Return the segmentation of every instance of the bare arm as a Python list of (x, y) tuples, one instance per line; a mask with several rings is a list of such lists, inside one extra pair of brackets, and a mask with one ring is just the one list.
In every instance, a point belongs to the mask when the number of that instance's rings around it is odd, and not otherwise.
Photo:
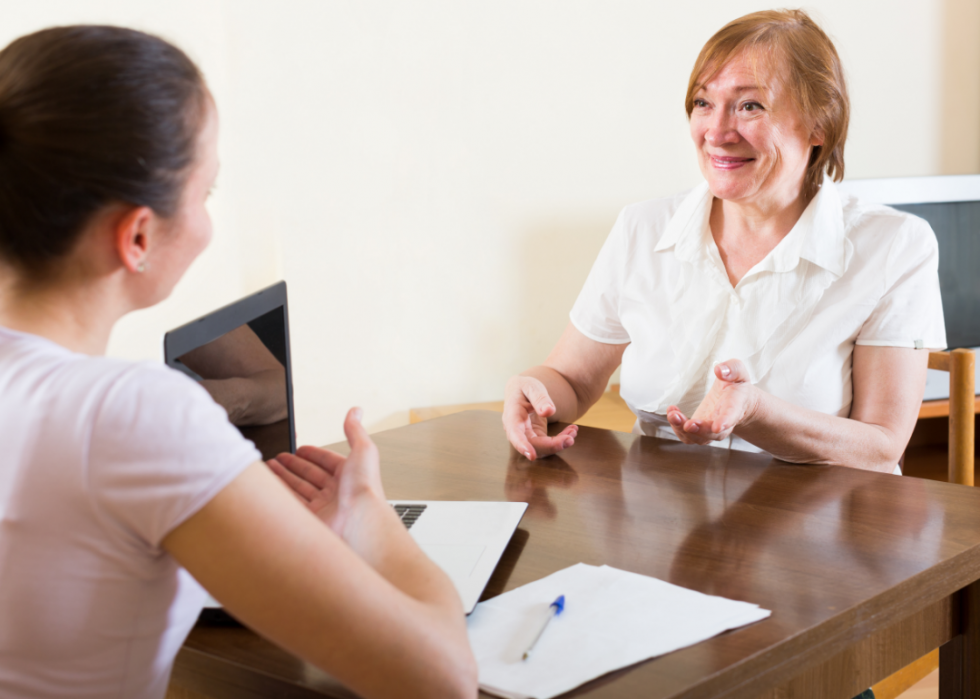
[(604, 344), (588, 338), (569, 323), (559, 341), (543, 364), (536, 366), (509, 380), (505, 392), (503, 423), (511, 444), (529, 459), (554, 453), (572, 445), (578, 430), (573, 424), (552, 438), (547, 435), (547, 423), (557, 421), (572, 422), (586, 412), (602, 395), (612, 374), (621, 362), (622, 356), (628, 344)]
[[(347, 458), (321, 450), (305, 448), (307, 456), (323, 459), (327, 466), (315, 507), (325, 515), (318, 519), (308, 498), (291, 493), (262, 463), (253, 465), (164, 540), (164, 547), (237, 618), (278, 644), (326, 670), (364, 697), (429, 696), (470, 697), (476, 695), (476, 666), (469, 647), (461, 604), (452, 583), (419, 549), (385, 501), (377, 472), (377, 453), (356, 417), (345, 424), (353, 449)], [(311, 462), (301, 457), (295, 468)]]
[[(730, 360), (716, 368), (716, 383), (690, 420), (674, 408), (668, 411), (668, 418), (680, 438), (687, 443), (703, 443), (735, 434), (781, 459), (792, 462), (850, 466), (891, 473), (903, 453), (916, 422), (925, 384), (928, 350), (857, 345), (854, 349), (852, 370), (853, 400), (850, 415), (846, 418), (827, 415), (789, 403), (749, 384), (741, 362)], [(722, 374), (722, 366), (730, 367), (731, 373), (726, 379)]]

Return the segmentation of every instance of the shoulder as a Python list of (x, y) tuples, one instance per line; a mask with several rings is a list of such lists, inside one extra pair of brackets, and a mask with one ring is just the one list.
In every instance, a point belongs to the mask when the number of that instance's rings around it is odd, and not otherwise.
[(109, 359), (104, 359), (104, 370), (115, 374), (115, 379), (106, 396), (106, 402), (114, 404), (120, 403), (124, 404), (149, 400), (153, 402), (172, 401), (176, 403), (192, 403), (209, 399), (207, 392), (194, 381), (185, 375), (165, 365), (154, 362), (132, 362)]
[(165, 446), (170, 439), (193, 435), (204, 427), (230, 426), (225, 412), (200, 385), (185, 375), (162, 364), (150, 362), (124, 362), (116, 360), (103, 360), (102, 372), (113, 377), (101, 399), (95, 420), (96, 437), (103, 441), (132, 444), (134, 438)]
[(662, 231), (692, 190), (688, 190), (671, 196), (651, 199), (631, 204), (621, 210), (618, 221), (630, 229), (641, 229), (653, 231)]
[(213, 401), (204, 389), (183, 374), (159, 364), (141, 363), (129, 365), (105, 393), (94, 418), (87, 456), (86, 475), (87, 488), (95, 508), (111, 524), (110, 528), (128, 540), (156, 546), (168, 532), (196, 511), (251, 463), (260, 459), (259, 453), (228, 420), (226, 411)]
[(939, 251), (936, 236), (928, 222), (918, 216), (887, 206), (865, 202), (852, 196), (841, 195), (847, 241), (853, 246), (849, 267), (855, 276), (874, 280), (880, 291), (892, 288), (903, 279), (931, 280), (923, 289), (929, 288), (929, 293), (939, 294), (938, 277)]
[(631, 250), (639, 246), (654, 248), (663, 236), (670, 222), (693, 190), (688, 190), (671, 196), (656, 198), (628, 205), (621, 210), (610, 238), (617, 238)]
[(871, 247), (879, 247), (886, 250), (919, 256), (934, 254), (938, 248), (936, 237), (930, 225), (923, 219), (917, 216), (888, 206), (866, 202), (853, 196), (841, 193), (841, 199), (846, 235), (855, 246), (866, 248)]
[(0, 385), (5, 396), (17, 395), (33, 404), (45, 404), (49, 410), (72, 415), (77, 423), (90, 421), (106, 406), (115, 403), (128, 403), (151, 394), (164, 394), (173, 399), (188, 399), (202, 390), (189, 379), (160, 364), (90, 356), (73, 352), (43, 338), (0, 328)]

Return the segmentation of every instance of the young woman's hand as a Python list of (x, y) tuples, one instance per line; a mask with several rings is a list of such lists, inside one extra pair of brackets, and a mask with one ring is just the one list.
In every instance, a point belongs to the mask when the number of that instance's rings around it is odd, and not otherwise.
[(343, 538), (348, 539), (351, 520), (356, 519), (359, 507), (364, 501), (384, 502), (378, 451), (361, 423), (361, 408), (352, 408), (347, 414), (344, 425), (344, 431), (351, 448), (349, 455), (345, 457), (329, 450), (310, 446), (299, 447), (295, 455), (284, 452), (268, 462), (269, 467), (291, 489), (301, 502)]
[(253, 463), (198, 511), (166, 536), (162, 546), (237, 618), (278, 645), (320, 667), (364, 697), (476, 697), (478, 670), (468, 643), (461, 601), (451, 581), (422, 551), (384, 498), (380, 480), (378, 451), (360, 423), (360, 410), (349, 411), (344, 426), (352, 450), (347, 457), (322, 449), (302, 447), (297, 455), (283, 454), (265, 464)]

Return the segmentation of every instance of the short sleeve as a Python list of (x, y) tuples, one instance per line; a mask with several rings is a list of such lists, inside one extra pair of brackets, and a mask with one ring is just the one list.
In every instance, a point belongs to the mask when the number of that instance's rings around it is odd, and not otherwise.
[(946, 348), (945, 328), (938, 273), (938, 245), (931, 227), (922, 219), (907, 214), (903, 224), (893, 238), (885, 267), (885, 291), (872, 313), (859, 332), (856, 343), (860, 345), (939, 349)]
[(620, 300), (629, 253), (624, 214), (621, 212), (602, 248), (570, 313), (571, 322), (582, 334), (598, 342), (609, 344), (622, 344), (630, 342), (630, 337), (623, 325), (620, 316)]
[(105, 395), (99, 408), (90, 442), (87, 469), (91, 498), (100, 514), (130, 537), (151, 548), (156, 548), (167, 534), (200, 509), (247, 467), (261, 458), (259, 452), (229, 423), (225, 410), (215, 403), (205, 390), (188, 377), (162, 366), (139, 364), (123, 374)]

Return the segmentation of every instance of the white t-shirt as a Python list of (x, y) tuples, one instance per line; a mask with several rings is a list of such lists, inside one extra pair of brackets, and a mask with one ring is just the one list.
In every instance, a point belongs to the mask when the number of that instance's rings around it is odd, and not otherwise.
[[(622, 358), (621, 395), (638, 418), (638, 428), (646, 435), (677, 439), (664, 414), (673, 403), (690, 417), (712, 385), (716, 363), (735, 358), (743, 360), (755, 386), (795, 404), (834, 416), (849, 416), (852, 399), (852, 355), (854, 345), (943, 348), (946, 342), (938, 276), (938, 250), (934, 233), (923, 219), (883, 206), (867, 204), (841, 194), (828, 178), (791, 232), (732, 288), (709, 227), (712, 196), (706, 182), (687, 193), (628, 206), (621, 212), (569, 316), (577, 329), (591, 339), (605, 343), (630, 343)], [(735, 435), (713, 446), (761, 451)]]
[(165, 536), (203, 506), (259, 456), (253, 445), (242, 437), (205, 390), (186, 377), (163, 366), (79, 355), (40, 337), (0, 328), (0, 442), (3, 452), (0, 473), (0, 697), (162, 698), (174, 658), (200, 611), (205, 593), (159, 545)]

